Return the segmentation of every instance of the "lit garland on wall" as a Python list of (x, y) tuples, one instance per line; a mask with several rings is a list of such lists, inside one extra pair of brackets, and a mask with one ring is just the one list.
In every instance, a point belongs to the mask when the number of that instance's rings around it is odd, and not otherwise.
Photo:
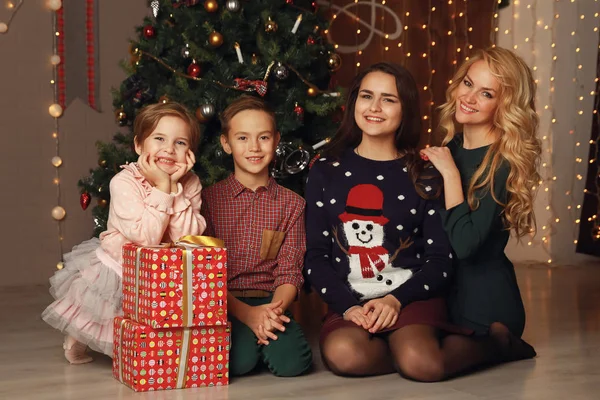
[[(332, 17), (334, 21), (343, 13), (357, 25), (352, 28), (355, 32), (354, 67), (356, 75), (361, 69), (365, 41), (360, 40), (365, 36), (365, 29), (375, 30), (380, 37), (380, 55), (383, 59), (387, 52), (396, 47), (400, 50), (398, 59), (393, 60), (405, 66), (413, 56), (426, 63), (429, 73), (425, 81), (421, 82), (419, 86), (423, 93), (424, 107), (424, 114), (422, 118), (426, 132), (430, 134), (435, 131), (434, 118), (436, 111), (435, 93), (433, 89), (435, 74), (439, 73), (434, 67), (433, 55), (437, 49), (443, 50), (448, 42), (452, 50), (449, 62), (450, 70), (443, 69), (444, 74), (456, 71), (461, 62), (469, 59), (469, 51), (473, 49), (470, 35), (477, 34), (469, 24), (468, 11), (468, 0), (445, 0), (442, 5), (433, 0), (428, 0), (427, 16), (423, 16), (422, 22), (415, 19), (415, 15), (408, 10), (407, 2), (401, 2), (394, 6), (395, 14), (402, 26), (402, 33), (397, 42), (389, 43), (396, 38), (386, 32), (386, 12), (392, 12), (389, 8), (383, 11), (378, 21), (384, 29), (366, 24), (366, 20), (375, 21), (373, 14), (375, 9), (383, 9), (386, 4), (386, 0), (381, 0), (377, 2), (354, 0), (343, 6), (339, 5)], [(445, 18), (450, 18), (450, 26), (448, 30), (439, 33), (440, 37), (436, 37), (434, 22), (435, 16)], [(425, 33), (427, 42), (423, 49), (416, 49), (411, 39), (413, 29), (419, 31), (415, 33)], [(492, 26), (497, 26), (497, 16), (498, 5), (494, 2)], [(430, 145), (433, 139), (432, 135), (427, 135), (426, 145)], [(490, 43), (494, 43), (495, 34), (492, 32)], [(453, 83), (450, 76), (447, 85)], [(353, 12), (347, 11), (354, 6)], [(334, 43), (334, 47), (339, 48), (338, 44)], [(365, 15), (365, 11), (372, 14)], [(328, 30), (323, 33), (328, 34)]]
[[(586, 220), (591, 224), (590, 234), (593, 241), (600, 240), (600, 162), (600, 134), (597, 133), (600, 128), (600, 97), (598, 92), (600, 87), (600, 63), (597, 57), (596, 74), (594, 82), (594, 89), (589, 94), (594, 97), (594, 101), (592, 114), (596, 124), (596, 138), (589, 138), (589, 154), (591, 154), (589, 164), (596, 164), (595, 176), (587, 178), (592, 181), (593, 188), (584, 188), (584, 202), (587, 195), (593, 197), (596, 204), (595, 212)], [(577, 85), (582, 90), (580, 98), (581, 102), (585, 95), (583, 85)], [(582, 163), (582, 158), (576, 158), (576, 162), (583, 166), (587, 164)], [(597, 21), (593, 31), (597, 33), (600, 28)], [(581, 64), (579, 56), (577, 59), (578, 71), (583, 69), (579, 67)], [(596, 12), (594, 16), (597, 20), (600, 19), (600, 13)], [(575, 54), (580, 55), (581, 49), (577, 46)], [(580, 14), (579, 9), (577, 15), (580, 15), (580, 19), (584, 19), (586, 15)], [(593, 172), (591, 168), (585, 168), (591, 173)], [(582, 109), (577, 115), (583, 115)], [(600, 42), (597, 49), (600, 53)], [(577, 238), (573, 241), (577, 245)], [(586, 170), (581, 174), (587, 174)]]
[[(584, 86), (582, 76), (582, 67), (580, 41), (580, 36), (577, 31), (577, 24), (575, 24), (575, 29), (572, 33), (576, 40), (574, 52), (575, 52), (575, 72), (573, 82), (577, 90), (576, 96), (577, 112), (572, 115), (572, 129), (569, 130), (569, 134), (572, 138), (572, 152), (575, 156), (575, 174), (576, 179), (571, 180), (570, 190), (565, 193), (570, 199), (569, 204), (575, 203), (574, 194), (577, 191), (576, 184), (584, 178), (586, 173), (585, 169), (581, 171), (587, 165), (582, 162), (583, 158), (581, 155), (582, 148), (581, 144), (575, 137), (577, 125), (580, 119), (584, 114), (581, 103), (584, 99)], [(573, 242), (576, 246), (578, 242), (577, 238), (579, 231), (581, 212), (581, 206), (579, 203), (574, 210), (571, 205), (567, 207), (573, 223)], [(578, 22), (586, 18), (580, 11), (579, 2), (571, 2), (572, 6), (576, 7), (576, 15)], [(556, 14), (556, 18), (559, 19), (559, 14)]]
[(431, 145), (432, 122), (433, 108), (435, 104), (434, 99), (434, 94), (432, 88), (433, 76), (435, 72), (432, 65), (432, 48), (435, 44), (432, 33), (432, 22), (433, 12), (435, 12), (436, 8), (432, 6), (432, 1), (428, 0), (428, 19), (426, 28), (427, 30), (427, 53), (423, 55), (426, 56), (429, 73), (427, 85), (423, 88), (428, 97), (427, 102), (428, 108), (428, 112), (423, 118), (427, 123), (427, 146)]
[(57, 223), (57, 228), (59, 251), (61, 259), (57, 264), (57, 269), (63, 269), (63, 263), (62, 259), (63, 251), (63, 242), (62, 227), (66, 213), (65, 209), (61, 205), (60, 168), (64, 162), (60, 156), (59, 137), (59, 119), (63, 113), (63, 106), (64, 102), (59, 98), (59, 85), (64, 83), (59, 79), (62, 74), (63, 67), (61, 55), (63, 54), (64, 46), (62, 16), (62, 0), (48, 0), (47, 5), (52, 12), (53, 52), (49, 62), (54, 66), (53, 71), (53, 77), (50, 82), (53, 90), (53, 101), (48, 110), (51, 117), (54, 118), (54, 130), (51, 136), (54, 142), (55, 148), (55, 156), (50, 160), (55, 169), (55, 178), (52, 180), (56, 187), (56, 206), (51, 210), (51, 214)]
[(464, 18), (464, 25), (465, 29), (464, 30), (465, 52), (465, 60), (468, 60), (470, 55), (470, 51), (473, 47), (471, 43), (470, 42), (469, 32), (473, 31), (471, 26), (470, 28), (468, 17), (468, 0), (464, 0), (465, 5)]
[[(526, 9), (530, 10), (533, 23), (531, 37), (525, 37), (524, 42), (529, 43), (533, 60), (531, 65), (538, 88), (538, 97), (536, 101), (540, 118), (540, 133), (543, 149), (540, 172), (542, 179), (538, 184), (538, 196), (543, 195), (547, 216), (541, 219), (538, 214), (538, 221), (544, 219), (545, 223), (538, 223), (538, 234), (527, 242), (528, 246), (541, 246), (548, 256), (547, 262), (552, 263), (550, 239), (559, 232), (559, 226), (563, 226), (560, 232), (564, 232), (564, 221), (560, 218), (562, 207), (557, 208), (560, 202), (558, 197), (564, 193), (568, 198), (566, 210), (571, 218), (571, 224), (574, 237), (572, 242), (576, 246), (581, 210), (580, 197), (575, 195), (581, 193), (581, 182), (585, 177), (585, 173), (582, 169), (586, 166), (584, 153), (585, 147), (577, 136), (577, 128), (584, 121), (580, 118), (585, 116), (583, 102), (587, 95), (585, 72), (582, 57), (581, 33), (585, 26), (586, 14), (580, 10), (580, 0), (556, 0), (552, 2), (552, 15), (547, 17), (552, 20), (547, 22), (538, 16), (538, 0), (525, 1), (516, 0), (512, 2), (512, 17), (510, 21), (511, 29), (505, 29), (503, 34), (511, 34), (512, 50), (523, 50), (514, 29), (523, 25), (517, 23), (520, 17), (519, 10), (522, 3), (527, 3)], [(563, 187), (567, 190), (558, 194), (557, 177), (553, 172), (553, 163), (559, 162), (553, 148), (557, 139), (561, 139), (560, 151), (574, 156), (573, 172), (574, 176)], [(550, 32), (549, 64), (544, 64), (540, 70), (537, 64), (542, 61), (536, 57), (544, 53), (538, 40), (537, 30)], [(564, 63), (574, 59), (574, 72), (571, 78), (557, 76), (565, 73), (556, 67), (560, 52)], [(571, 80), (575, 88), (567, 93), (556, 96), (556, 85), (559, 78), (563, 83), (565, 78)], [(574, 46), (568, 46), (558, 49), (557, 40), (566, 28), (575, 42)], [(565, 17), (559, 13), (559, 6), (566, 15), (575, 15), (576, 20), (559, 26), (558, 21), (564, 22)], [(592, 230), (596, 233), (598, 212), (587, 219), (593, 223)], [(562, 133), (568, 133), (571, 139), (570, 146), (563, 146), (564, 136), (558, 137)], [(564, 104), (574, 108), (573, 113), (566, 120)], [(548, 100), (543, 102), (539, 98), (545, 94), (544, 88), (548, 93)], [(598, 139), (589, 141), (592, 146), (597, 146)], [(596, 21), (594, 32), (598, 32), (599, 28)], [(594, 112), (597, 118), (598, 109), (596, 104)], [(583, 189), (584, 193), (591, 194), (591, 190)], [(589, 94), (593, 96), (597, 93), (593, 89)], [(599, 13), (595, 12), (594, 17), (599, 19)], [(596, 189), (593, 194), (600, 196)], [(575, 98), (571, 102), (571, 93)], [(569, 11), (567, 7), (575, 7)], [(546, 7), (542, 11), (549, 11)], [(567, 26), (574, 26), (570, 30)]]
[[(600, 240), (600, 223), (599, 219), (600, 211), (600, 135), (598, 131), (600, 131), (600, 96), (598, 93), (600, 86), (600, 63), (598, 61), (596, 71), (595, 86), (595, 90), (590, 93), (595, 96), (593, 113), (597, 128), (597, 134), (596, 138), (591, 138), (589, 142), (591, 149), (592, 158), (589, 160), (589, 164), (596, 163), (596, 174), (592, 179), (594, 187), (592, 190), (586, 189), (584, 191), (585, 195), (595, 197), (596, 207), (595, 213), (587, 220), (592, 223), (591, 234), (593, 240)], [(598, 47), (600, 51), (600, 43)], [(598, 27), (594, 29), (597, 31)]]
[[(540, 245), (548, 257), (547, 262), (551, 263), (549, 243), (549, 237), (553, 232), (546, 233), (548, 226), (553, 227), (551, 218), (554, 213), (551, 201), (551, 194), (549, 191), (549, 187), (552, 181), (546, 177), (552, 175), (552, 128), (556, 120), (553, 107), (554, 101), (554, 77), (556, 62), (555, 27), (553, 22), (550, 41), (551, 43), (551, 65), (549, 74), (548, 99), (548, 103), (544, 105), (543, 110), (550, 110), (550, 118), (547, 120), (549, 129), (546, 134), (542, 135), (542, 144), (541, 169), (539, 172), (542, 179), (538, 184), (540, 186), (537, 193), (541, 193), (545, 182), (546, 186), (544, 189), (545, 195), (548, 199), (545, 209), (548, 213), (548, 218), (545, 224), (541, 226), (542, 235), (540, 240), (535, 239), (533, 232), (527, 246)], [(533, 4), (528, 4), (526, 8), (531, 10), (532, 26), (531, 50), (533, 57), (532, 67), (534, 78), (538, 88), (536, 102), (537, 108), (537, 112), (540, 117), (540, 128), (542, 125), (542, 119), (545, 113), (540, 110), (541, 106), (539, 88), (543, 86), (540, 79), (541, 72), (538, 71), (537, 62), (537, 30), (542, 28), (542, 20), (538, 19), (537, 8), (537, 0), (534, 0)], [(512, 49), (517, 50), (517, 44), (514, 44)], [(548, 30), (548, 25), (544, 25), (544, 30)], [(529, 37), (525, 37), (525, 42), (529, 41)], [(513, 34), (513, 43), (515, 42)], [(552, 13), (555, 14), (554, 8)]]
[[(540, 170), (541, 179), (534, 188), (538, 190), (538, 202), (541, 194), (548, 199), (544, 207), (548, 214), (547, 221), (543, 224), (538, 222), (543, 218), (537, 212), (536, 216), (538, 223), (537, 232), (531, 233), (526, 245), (531, 246), (540, 246), (547, 256), (547, 263), (553, 262), (550, 255), (549, 239), (553, 225), (551, 219), (554, 214), (552, 207), (550, 187), (553, 183), (552, 176), (552, 135), (556, 118), (552, 107), (554, 95), (554, 78), (556, 61), (555, 30), (555, 24), (554, 19), (551, 26), (543, 24), (543, 20), (537, 17), (537, 0), (533, 0), (525, 7), (530, 11), (532, 20), (531, 37), (525, 37), (524, 42), (530, 44), (533, 61), (530, 65), (538, 88), (536, 102), (538, 114), (540, 118), (540, 133), (542, 141), (542, 150)], [(520, 18), (521, 1), (513, 0), (511, 9), (504, 12), (511, 13), (509, 20), (503, 19), (504, 26), (501, 31), (498, 19), (500, 13), (493, 14), (497, 25), (493, 30), (498, 33), (502, 32), (503, 36), (510, 35), (510, 43), (498, 43), (503, 47), (518, 51), (520, 43), (517, 43), (516, 30), (517, 22)], [(536, 57), (539, 53), (539, 44), (537, 40), (539, 29), (546, 31), (551, 35), (550, 41), (551, 45), (551, 61), (548, 69), (538, 69), (537, 64), (540, 60)], [(542, 110), (540, 99), (545, 88), (548, 93), (548, 103), (544, 105)], [(545, 78), (550, 82), (546, 87)], [(535, 237), (539, 232), (541, 239)]]

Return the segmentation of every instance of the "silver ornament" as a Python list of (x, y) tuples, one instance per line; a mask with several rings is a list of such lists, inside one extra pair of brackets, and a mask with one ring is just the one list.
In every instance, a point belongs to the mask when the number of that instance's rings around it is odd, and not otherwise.
[(285, 167), (285, 160), (288, 154), (289, 154), (295, 149), (292, 147), (292, 143), (286, 142), (280, 142), (277, 147), (275, 151), (275, 155), (276, 155), (271, 172), (272, 177), (276, 178), (280, 178), (286, 176)]
[(153, 0), (150, 5), (151, 5), (153, 16), (156, 18), (160, 9), (160, 2), (157, 0)]
[(200, 111), (203, 116), (208, 119), (212, 118), (215, 114), (215, 108), (213, 104), (205, 104), (200, 106)]
[(308, 165), (310, 161), (310, 156), (309, 151), (299, 148), (289, 154), (286, 158), (284, 163), (285, 171), (289, 174), (296, 174), (303, 171)]
[(240, 2), (237, 0), (228, 0), (225, 5), (225, 7), (228, 11), (232, 12), (236, 12), (239, 11), (240, 7)]
[(276, 158), (270, 174), (275, 178), (280, 178), (299, 173), (306, 169), (310, 161), (310, 153), (306, 150), (295, 146), (289, 142), (280, 142), (275, 152), (276, 154)]
[(279, 63), (275, 66), (274, 71), (274, 73), (277, 79), (282, 80), (286, 79), (288, 76), (288, 70), (285, 66), (280, 63)]
[(191, 55), (189, 47), (190, 46), (186, 44), (186, 46), (182, 49), (181, 54), (186, 59), (190, 57)]

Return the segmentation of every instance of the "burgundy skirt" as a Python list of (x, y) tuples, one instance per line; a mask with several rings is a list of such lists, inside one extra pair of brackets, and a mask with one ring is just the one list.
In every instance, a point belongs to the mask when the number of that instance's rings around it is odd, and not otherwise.
[[(409, 325), (429, 325), (439, 329), (445, 333), (454, 333), (467, 335), (471, 335), (473, 331), (469, 329), (454, 325), (449, 322), (445, 298), (433, 298), (427, 300), (414, 302), (401, 309), (396, 322), (393, 326), (382, 330), (374, 334), (374, 336), (389, 333)], [(320, 335), (320, 339), (321, 349), (327, 336), (332, 332), (340, 328), (353, 327), (363, 329), (351, 321), (344, 320), (342, 316), (336, 313), (329, 311), (324, 318), (324, 323)]]

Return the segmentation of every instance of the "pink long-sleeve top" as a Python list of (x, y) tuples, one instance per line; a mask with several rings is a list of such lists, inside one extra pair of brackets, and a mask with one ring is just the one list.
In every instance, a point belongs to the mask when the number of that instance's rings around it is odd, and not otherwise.
[(177, 193), (166, 194), (153, 186), (142, 174), (135, 162), (122, 166), (123, 170), (113, 177), (110, 183), (110, 192), (111, 198), (107, 230), (100, 235), (101, 247), (113, 260), (122, 266), (122, 246), (126, 243), (131, 242), (141, 245), (157, 245), (163, 242), (174, 241), (184, 235), (199, 235), (203, 233), (206, 227), (206, 221), (200, 213), (202, 188), (199, 178), (193, 173), (186, 174), (177, 185)]

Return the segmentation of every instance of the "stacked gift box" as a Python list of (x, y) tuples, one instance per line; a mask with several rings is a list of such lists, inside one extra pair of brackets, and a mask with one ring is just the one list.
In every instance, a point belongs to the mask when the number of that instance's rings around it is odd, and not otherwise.
[(127, 243), (123, 248), (123, 305), (124, 317), (115, 318), (114, 327), (113, 376), (136, 391), (143, 391), (221, 385), (228, 384), (229, 372), (230, 329), (227, 319), (227, 276), (226, 272), (227, 260), (226, 248), (202, 245), (204, 237), (192, 237), (174, 244), (157, 247), (143, 247)]

